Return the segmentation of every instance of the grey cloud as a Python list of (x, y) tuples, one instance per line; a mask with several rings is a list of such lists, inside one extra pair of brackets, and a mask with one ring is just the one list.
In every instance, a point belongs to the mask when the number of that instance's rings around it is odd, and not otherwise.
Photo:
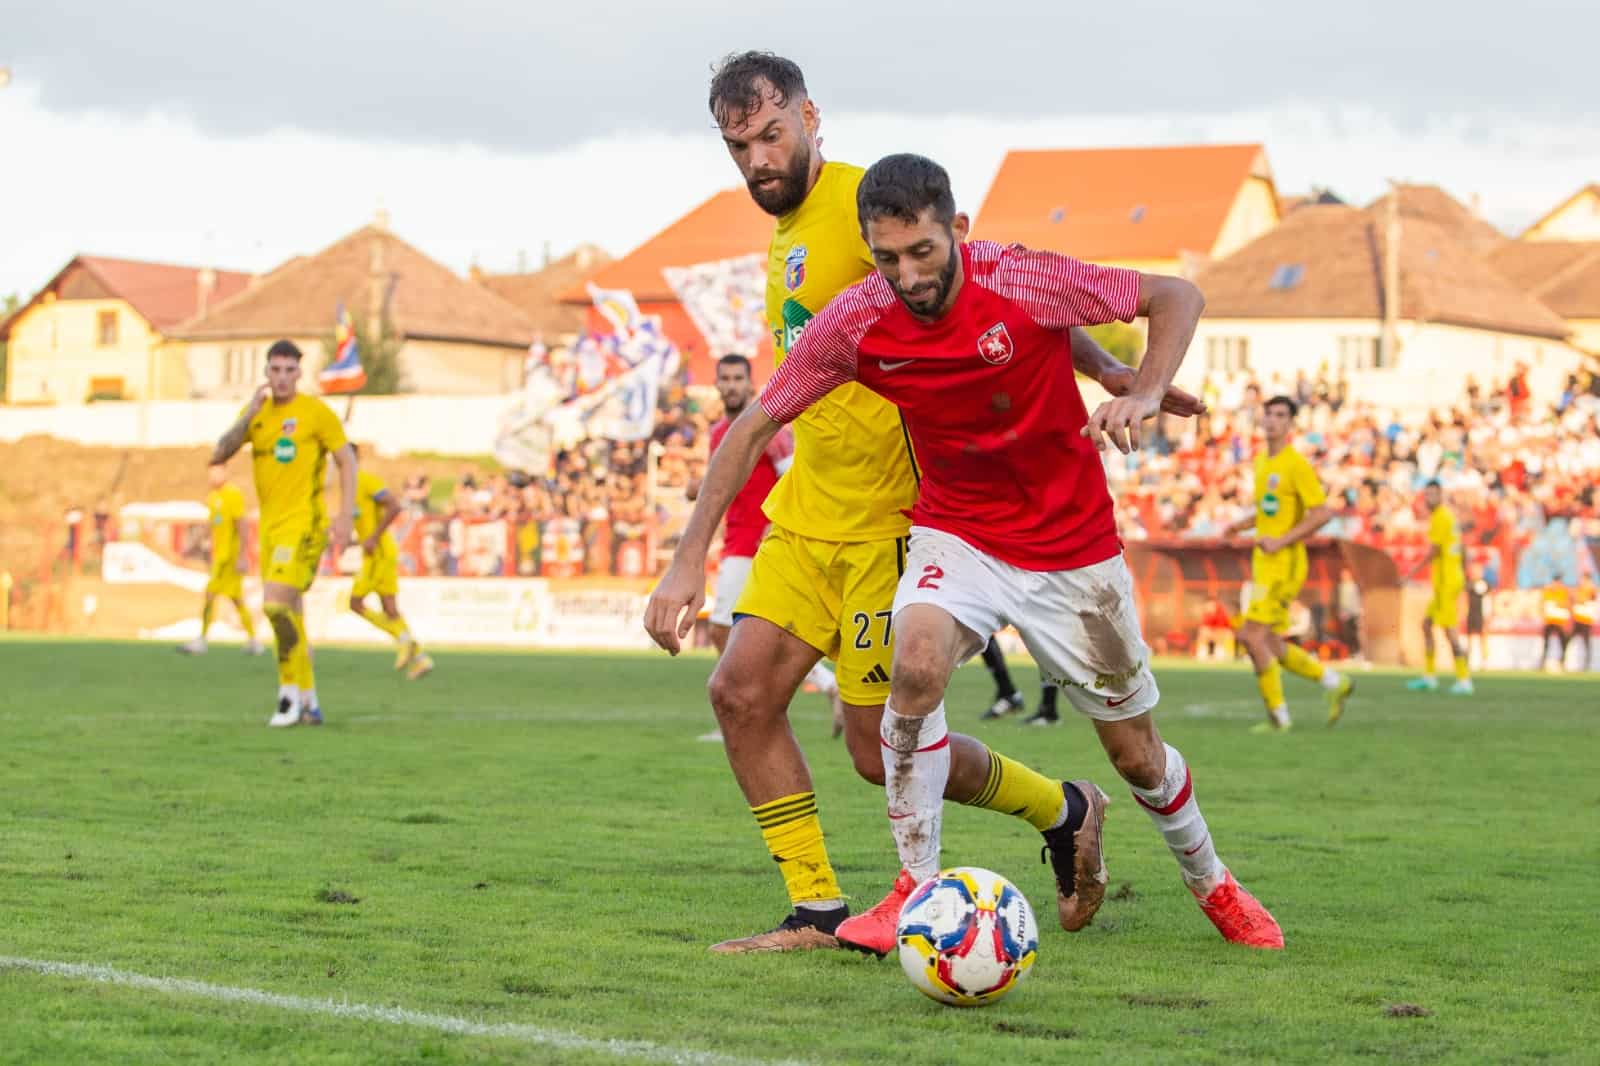
[(464, 0), (447, 3), (170, 0), (141, 4), (4, 2), (0, 4), (0, 62), (13, 65), (18, 79), (38, 83), (47, 109), (138, 116), (155, 111), (187, 115), (209, 131), (244, 135), (288, 126), (346, 137), (536, 151), (637, 131), (681, 132), (710, 126), (703, 101), (710, 63), (732, 49), (763, 46), (797, 58), (824, 109), (1020, 116), (1149, 112), (1202, 113), (1314, 100), (1369, 105), (1410, 126), (1437, 114), (1492, 113), (1557, 119), (1578, 114), (1592, 96), (1581, 82), (1600, 23), (1594, 6), (1539, 0), (1474, 13), (1441, 4), (1353, 0), (1340, 4), (1056, 0), (901, 4), (832, 0), (747, 3), (737, 10), (702, 0), (674, 4), (581, 2), (517, 4)]

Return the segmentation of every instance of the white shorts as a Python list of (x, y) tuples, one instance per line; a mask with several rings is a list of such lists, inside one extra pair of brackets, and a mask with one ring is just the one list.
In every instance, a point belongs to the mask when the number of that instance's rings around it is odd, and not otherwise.
[(946, 532), (913, 526), (906, 568), (894, 600), (895, 615), (910, 604), (927, 604), (941, 608), (974, 634), (976, 643), (966, 654), (975, 654), (992, 634), (1010, 623), (1038, 664), (1045, 682), (1057, 685), (1080, 712), (1100, 721), (1118, 721), (1145, 713), (1155, 706), (1160, 695), (1149, 665), (1149, 650), (1142, 638), (1130, 570), (1121, 554), (1090, 566), (1063, 571), (1032, 571), (1006, 564)]
[(753, 558), (746, 556), (723, 556), (720, 561), (714, 593), (714, 603), (707, 620), (712, 624), (730, 628), (733, 623), (733, 611), (751, 572)]

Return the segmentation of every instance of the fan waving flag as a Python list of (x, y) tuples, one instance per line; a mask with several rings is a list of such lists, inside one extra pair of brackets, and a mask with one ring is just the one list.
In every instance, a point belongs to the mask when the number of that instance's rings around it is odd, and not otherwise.
[(335, 340), (335, 360), (318, 374), (318, 384), (323, 394), (357, 393), (366, 383), (367, 375), (360, 361), (359, 347), (353, 321), (347, 309), (342, 304), (338, 307)]

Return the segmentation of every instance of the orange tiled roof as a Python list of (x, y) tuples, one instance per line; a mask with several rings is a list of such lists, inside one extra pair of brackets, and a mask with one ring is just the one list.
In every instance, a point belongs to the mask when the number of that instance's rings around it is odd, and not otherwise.
[(584, 308), (561, 302), (561, 295), (574, 285), (580, 285), (614, 260), (602, 250), (590, 245), (583, 246), (538, 271), (518, 274), (473, 274), (472, 279), (522, 310), (530, 319), (535, 329), (544, 334), (547, 341), (553, 341), (562, 335), (582, 331), (585, 325)]
[[(158, 332), (169, 332), (172, 327), (196, 314), (200, 308), (200, 277), (205, 268), (191, 267), (102, 256), (78, 255), (62, 268), (18, 313), (37, 302), (45, 293), (54, 290), (77, 269), (86, 272), (108, 293), (125, 301)], [(213, 270), (214, 284), (208, 296), (207, 306), (212, 306), (244, 290), (251, 283), (252, 275), (240, 271)]]
[[(745, 189), (739, 187), (718, 192), (630, 252), (587, 279), (599, 287), (629, 289), (639, 303), (677, 300), (661, 272), (663, 267), (678, 267), (767, 251), (775, 220), (757, 207)], [(591, 300), (580, 284), (567, 289), (560, 298), (566, 302), (587, 304)]]
[(1173, 259), (1184, 253), (1210, 254), (1242, 184), (1254, 174), (1270, 179), (1263, 148), (1260, 144), (1012, 151), (1006, 155), (977, 216), (973, 236), (1052, 250), (1091, 260)]
[[(1207, 318), (1343, 318), (1380, 319), (1383, 313), (1384, 216), (1381, 201), (1365, 209), (1336, 205), (1312, 205), (1296, 210), (1271, 231), (1200, 273), (1196, 280), (1207, 298)], [(1400, 318), (1561, 339), (1569, 333), (1566, 323), (1546, 306), (1517, 289), (1474, 253), (1451, 226), (1402, 213), (1399, 262), (1400, 288), (1398, 311)]]
[(1568, 319), (1600, 319), (1600, 241), (1567, 241), (1519, 240), (1505, 242), (1489, 254), (1487, 262), (1516, 286)]
[(332, 330), (338, 305), (343, 304), (358, 318), (367, 314), (372, 302), (375, 275), (388, 278), (389, 321), (406, 337), (521, 347), (529, 345), (535, 331), (528, 316), (493, 292), (460, 277), (382, 227), (365, 226), (314, 255), (282, 265), (243, 292), (182, 325), (177, 334), (188, 339), (319, 335)]

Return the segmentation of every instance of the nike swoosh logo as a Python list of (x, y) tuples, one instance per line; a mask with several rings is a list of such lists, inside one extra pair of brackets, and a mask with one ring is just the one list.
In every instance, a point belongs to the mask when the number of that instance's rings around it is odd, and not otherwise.
[(1204, 847), (1207, 842), (1208, 838), (1207, 839), (1203, 839), (1201, 843), (1197, 845), (1192, 849), (1185, 850), (1185, 856), (1190, 856), (1196, 853)]
[(1142, 691), (1142, 685), (1141, 687), (1128, 695), (1116, 700), (1107, 699), (1106, 702), (1107, 707), (1114, 708), (1121, 706), (1130, 700), (1140, 692)]
[(899, 814), (889, 813), (887, 817), (891, 820), (902, 820), (906, 818), (912, 817), (915, 812), (906, 812), (908, 813)]
[(886, 372), (891, 371), (909, 364), (914, 361), (910, 359), (896, 362), (888, 362), (883, 360), (879, 360), (878, 365), (881, 370)]

